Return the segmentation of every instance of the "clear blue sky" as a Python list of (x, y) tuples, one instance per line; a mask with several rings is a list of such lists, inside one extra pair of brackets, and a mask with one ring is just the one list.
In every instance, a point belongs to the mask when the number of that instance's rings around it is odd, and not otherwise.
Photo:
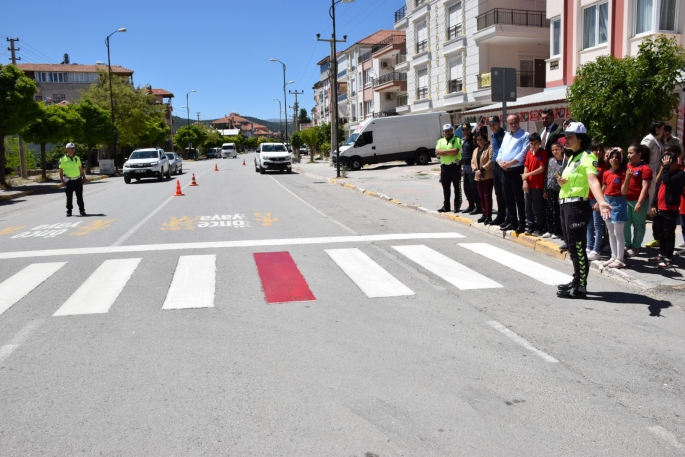
[[(173, 105), (175, 114), (185, 118), (185, 97), (188, 90), (197, 89), (190, 96), (191, 118), (200, 110), (202, 119), (218, 118), (232, 111), (264, 119), (278, 118), (278, 103), (271, 98), (282, 98), (283, 73), (280, 63), (268, 61), (271, 56), (287, 64), (287, 79), (296, 81), (287, 90), (306, 91), (299, 99), (300, 107), (313, 108), (312, 86), (319, 78), (318, 61), (330, 53), (330, 44), (316, 41), (316, 33), (321, 33), (322, 38), (330, 38), (332, 28), (329, 14), (330, 0), (179, 1), (175, 0), (63, 1), (4, 1), (0, 18), (1, 62), (9, 64), (6, 37), (18, 38), (22, 63), (61, 63), (64, 53), (69, 53), (71, 63), (88, 64), (107, 60), (105, 37), (114, 30), (125, 26), (128, 32), (115, 34), (111, 39), (111, 63), (133, 69), (135, 85), (151, 84), (155, 88), (164, 88), (174, 93)], [(380, 29), (393, 29), (394, 13), (404, 5), (404, 0), (356, 0), (336, 5), (336, 32), (339, 38), (346, 34), (349, 42), (338, 44), (340, 50)], [(294, 98), (288, 93), (288, 105), (293, 106)]]

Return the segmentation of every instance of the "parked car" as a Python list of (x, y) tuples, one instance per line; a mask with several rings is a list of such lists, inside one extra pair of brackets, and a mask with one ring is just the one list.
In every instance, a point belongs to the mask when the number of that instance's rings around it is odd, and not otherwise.
[(307, 147), (303, 146), (299, 148), (299, 154), (302, 155), (308, 155), (308, 151)]
[(254, 155), (255, 172), (263, 174), (267, 171), (273, 170), (286, 171), (291, 174), (292, 170), (292, 156), (286, 149), (285, 145), (281, 143), (261, 143), (258, 147)]
[(170, 163), (171, 170), (171, 174), (182, 174), (182, 159), (176, 153), (172, 152), (165, 152), (165, 156), (166, 155)]
[(223, 143), (221, 149), (221, 155), (222, 159), (229, 158), (229, 157), (236, 158), (237, 158), (237, 152), (235, 143)]
[[(430, 113), (398, 116), (392, 116), (368, 119), (360, 124), (340, 148), (340, 156), (341, 164), (348, 166), (351, 170), (358, 170), (365, 164), (373, 164), (401, 160), (411, 165), (418, 163), (422, 165), (428, 164), (435, 155), (435, 148), (437, 141), (442, 136), (442, 125), (451, 123), (449, 114), (445, 112)], [(336, 152), (332, 151), (331, 157), (335, 163), (336, 157)]]
[(210, 148), (208, 152), (206, 154), (206, 158), (209, 159), (215, 159), (219, 158), (220, 154), (220, 149), (218, 148)]
[(158, 148), (146, 148), (134, 150), (123, 165), (124, 179), (125, 183), (129, 184), (133, 178), (137, 181), (143, 178), (154, 177), (161, 181), (165, 178), (170, 180), (171, 176), (171, 169), (169, 160), (162, 149)]

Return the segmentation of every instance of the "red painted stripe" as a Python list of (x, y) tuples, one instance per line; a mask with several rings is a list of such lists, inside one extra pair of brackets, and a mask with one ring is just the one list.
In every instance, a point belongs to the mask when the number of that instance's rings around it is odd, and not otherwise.
[(292, 258), (289, 252), (266, 252), (264, 253), (253, 253), (255, 260), (267, 303), (279, 303), (316, 300), (314, 296)]

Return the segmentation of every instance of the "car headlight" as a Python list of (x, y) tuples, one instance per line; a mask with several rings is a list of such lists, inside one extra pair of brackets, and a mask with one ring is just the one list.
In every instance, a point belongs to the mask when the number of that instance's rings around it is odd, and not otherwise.
[(158, 160), (157, 162), (152, 162), (147, 165), (151, 166), (155, 166), (159, 164)]
[(130, 168), (130, 165), (128, 163), (124, 163), (123, 167), (126, 168)]

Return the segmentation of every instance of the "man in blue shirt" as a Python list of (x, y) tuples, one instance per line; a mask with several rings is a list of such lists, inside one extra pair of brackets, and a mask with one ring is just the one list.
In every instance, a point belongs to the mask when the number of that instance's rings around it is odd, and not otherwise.
[(488, 124), (493, 133), (491, 136), (491, 144), (493, 151), (493, 155), (492, 160), (494, 164), (493, 171), (493, 181), (496, 198), (497, 208), (497, 216), (491, 225), (499, 226), (505, 222), (506, 207), (503, 170), (497, 162), (498, 154), (506, 132), (501, 126), (500, 120), (498, 116), (490, 116), (488, 119)]
[(505, 202), (506, 200), (508, 222), (500, 226), (501, 231), (514, 230), (518, 233), (523, 233), (525, 229), (525, 198), (523, 188), (523, 181), (521, 176), (524, 170), (524, 164), (526, 153), (530, 147), (529, 134), (520, 128), (520, 121), (518, 115), (508, 115), (507, 120), (509, 131), (504, 136), (497, 158), (497, 162), (504, 172)]

